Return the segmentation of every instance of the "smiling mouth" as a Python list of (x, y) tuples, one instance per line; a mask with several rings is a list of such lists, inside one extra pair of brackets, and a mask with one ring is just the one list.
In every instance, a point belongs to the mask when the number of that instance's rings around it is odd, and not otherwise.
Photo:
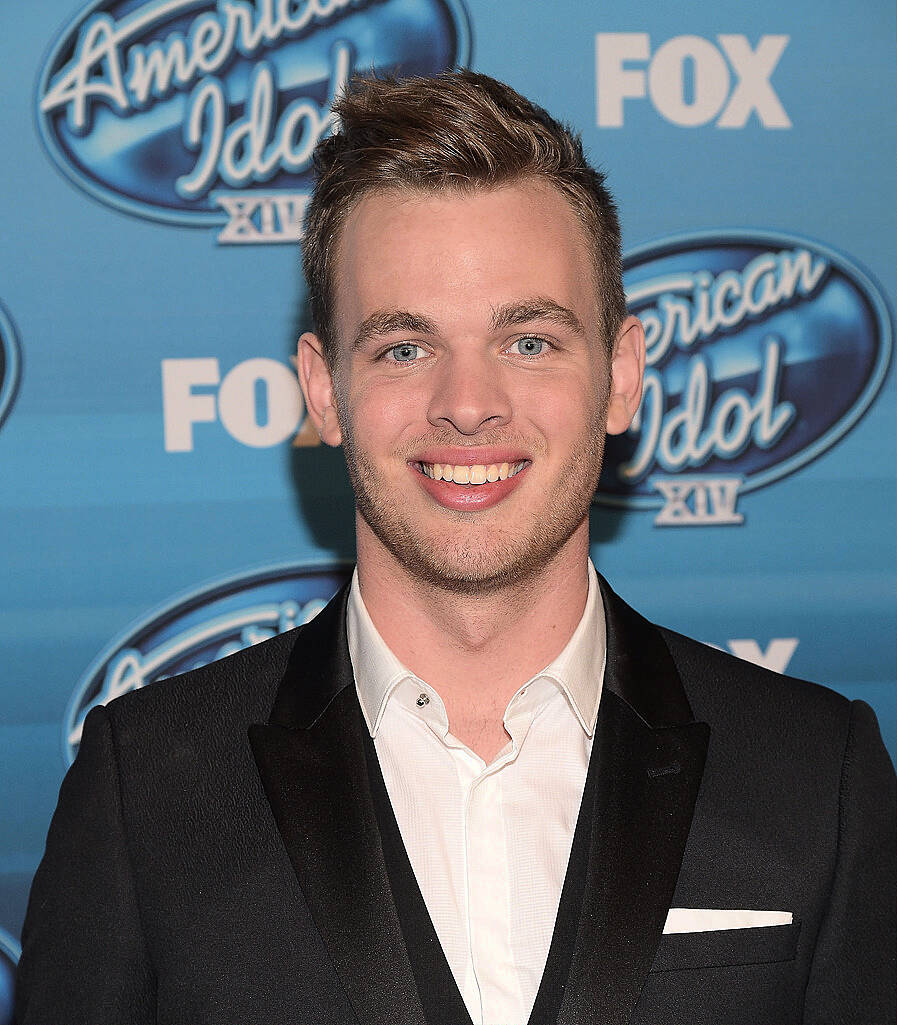
[(530, 460), (525, 459), (513, 463), (461, 465), (418, 462), (412, 464), (422, 474), (432, 479), (450, 482), (460, 485), (479, 485), (505, 480), (516, 475), (529, 464)]

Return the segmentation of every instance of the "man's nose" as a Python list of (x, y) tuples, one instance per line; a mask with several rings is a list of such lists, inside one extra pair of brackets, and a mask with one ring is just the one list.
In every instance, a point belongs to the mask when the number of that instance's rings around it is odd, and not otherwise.
[(436, 427), (454, 427), (460, 434), (473, 435), (482, 430), (504, 426), (510, 421), (512, 409), (510, 399), (505, 386), (502, 368), (487, 356), (479, 355), (454, 355), (445, 359), (433, 379), (434, 387), (428, 412), (428, 420)]

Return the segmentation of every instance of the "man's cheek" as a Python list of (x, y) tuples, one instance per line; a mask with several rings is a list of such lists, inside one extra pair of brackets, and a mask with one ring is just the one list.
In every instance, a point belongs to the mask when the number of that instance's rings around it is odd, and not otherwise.
[(575, 433), (583, 428), (584, 423), (595, 415), (595, 410), (601, 407), (602, 397), (593, 389), (584, 389), (580, 380), (566, 379), (562, 382), (558, 381), (544, 382), (534, 381), (516, 397), (514, 405), (518, 415), (526, 415), (535, 422), (543, 424), (554, 433), (564, 431)]
[(367, 385), (349, 398), (352, 420), (358, 444), (367, 449), (384, 448), (400, 443), (404, 434), (412, 431), (417, 435), (427, 427), (426, 403), (418, 393), (407, 388), (391, 387), (393, 382), (385, 383), (380, 382)]

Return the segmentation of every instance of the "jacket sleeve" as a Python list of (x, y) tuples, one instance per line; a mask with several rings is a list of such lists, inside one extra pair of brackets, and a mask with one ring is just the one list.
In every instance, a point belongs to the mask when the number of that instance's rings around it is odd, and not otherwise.
[(101, 705), (88, 713), (79, 752), (61, 787), (59, 801), (51, 823), (45, 853), (34, 878), (23, 932), (13, 1021), (19, 1025), (146, 1025), (155, 1021), (155, 984), (142, 932), (124, 826), (115, 747), (109, 715)]
[(895, 772), (881, 739), (875, 715), (868, 705), (858, 700), (852, 703), (848, 737), (841, 771), (837, 859), (828, 907), (819, 932), (805, 998), (804, 1025), (892, 1025), (897, 1019), (895, 973), (897, 898), (894, 891), (897, 880), (897, 825), (895, 821)]

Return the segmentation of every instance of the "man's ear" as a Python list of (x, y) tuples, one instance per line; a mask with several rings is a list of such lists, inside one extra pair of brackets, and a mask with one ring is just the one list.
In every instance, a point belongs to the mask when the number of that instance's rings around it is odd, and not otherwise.
[(335, 447), (342, 443), (342, 436), (337, 413), (333, 377), (320, 340), (314, 333), (306, 332), (299, 338), (297, 354), (297, 365), (299, 380), (308, 413), (323, 442)]
[(637, 317), (630, 315), (625, 319), (616, 336), (611, 367), (611, 391), (608, 405), (607, 434), (620, 434), (628, 429), (637, 411), (641, 397), (645, 362), (645, 338), (643, 326)]

